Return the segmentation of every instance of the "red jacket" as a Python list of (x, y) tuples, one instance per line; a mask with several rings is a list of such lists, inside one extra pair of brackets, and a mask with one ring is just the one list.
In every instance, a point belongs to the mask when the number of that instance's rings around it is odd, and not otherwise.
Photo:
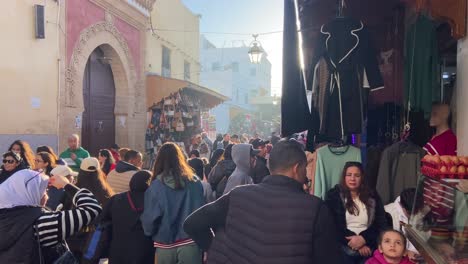
[[(372, 257), (366, 261), (366, 264), (388, 264), (383, 255), (379, 250), (375, 250), (373, 257)], [(410, 261), (408, 257), (404, 257), (400, 262), (400, 264), (412, 264), (414, 263)]]

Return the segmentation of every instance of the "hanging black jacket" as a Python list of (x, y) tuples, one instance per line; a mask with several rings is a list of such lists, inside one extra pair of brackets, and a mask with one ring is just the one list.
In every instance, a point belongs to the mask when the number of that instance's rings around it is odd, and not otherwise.
[[(328, 209), (321, 200), (304, 192), (301, 184), (293, 179), (283, 176), (268, 176), (259, 184), (241, 186), (234, 189), (214, 202), (206, 205), (198, 210), (188, 217), (184, 225), (184, 229), (197, 244), (204, 250), (208, 250), (208, 264), (249, 264), (258, 263), (281, 264), (303, 264), (316, 263), (341, 264), (341, 254), (337, 241), (332, 217)], [(216, 237), (212, 235), (211, 229), (215, 231)]]
[(143, 199), (144, 193), (135, 193), (130, 196), (130, 192), (124, 192), (116, 195), (112, 197), (104, 208), (101, 221), (106, 222), (110, 221), (112, 225), (112, 238), (110, 246), (109, 259), (109, 264), (150, 264), (154, 263), (154, 251), (153, 242), (151, 238), (144, 235), (143, 229), (140, 220), (140, 216), (143, 211)]
[(346, 211), (344, 205), (344, 198), (342, 197), (339, 185), (337, 185), (327, 193), (325, 202), (332, 212), (336, 226), (334, 227), (337, 231), (338, 241), (345, 246), (349, 243), (345, 237), (349, 236), (360, 235), (366, 240), (366, 245), (373, 249), (377, 249), (377, 239), (380, 233), (381, 232), (388, 228), (388, 227), (385, 215), (385, 211), (381, 200), (377, 193), (373, 193), (369, 202), (371, 206), (367, 206), (368, 218), (368, 229), (358, 234), (356, 234), (347, 228), (346, 217)]
[(367, 92), (364, 88), (371, 91), (382, 89), (384, 84), (377, 61), (377, 52), (373, 46), (369, 32), (362, 22), (349, 18), (337, 18), (321, 27), (315, 48), (308, 75), (313, 97), (319, 92), (318, 86), (319, 80), (317, 73), (318, 66), (321, 59), (325, 60), (329, 74), (325, 91), (328, 102), (324, 109), (325, 113), (318, 113), (318, 106), (312, 103), (312, 117), (326, 116), (325, 120), (322, 120), (323, 128), (315, 127), (312, 132), (321, 134), (334, 139), (341, 139), (342, 135), (361, 134), (362, 121), (365, 117)]

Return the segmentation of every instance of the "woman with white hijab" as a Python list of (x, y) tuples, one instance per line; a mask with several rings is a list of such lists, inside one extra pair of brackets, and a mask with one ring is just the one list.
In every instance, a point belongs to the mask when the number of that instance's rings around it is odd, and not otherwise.
[[(65, 250), (63, 244), (65, 239), (77, 232), (83, 227), (87, 225), (99, 215), (101, 208), (92, 193), (85, 189), (79, 189), (70, 183), (66, 177), (55, 175), (50, 178), (39, 172), (25, 169), (17, 172), (0, 185), (0, 235), (0, 263), (53, 263)], [(51, 212), (44, 209), (47, 198), (46, 190), (49, 184), (59, 189), (64, 189), (72, 198), (76, 209), (59, 212)], [(38, 261), (42, 258), (43, 262)]]

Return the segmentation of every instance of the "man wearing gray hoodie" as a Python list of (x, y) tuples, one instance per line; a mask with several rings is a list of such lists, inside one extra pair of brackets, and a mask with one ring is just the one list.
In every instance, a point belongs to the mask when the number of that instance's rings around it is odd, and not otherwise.
[(252, 144), (237, 144), (232, 147), (232, 158), (235, 164), (236, 164), (236, 168), (229, 178), (228, 180), (223, 194), (230, 192), (234, 188), (241, 185), (252, 184), (253, 182), (251, 175), (252, 175), (252, 168), (254, 168), (256, 163), (256, 156), (259, 152), (258, 150), (254, 150)]

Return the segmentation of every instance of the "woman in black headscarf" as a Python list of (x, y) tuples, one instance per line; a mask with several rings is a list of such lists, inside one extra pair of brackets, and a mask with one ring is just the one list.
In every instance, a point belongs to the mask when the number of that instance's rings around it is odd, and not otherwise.
[(112, 239), (110, 243), (109, 264), (154, 264), (154, 251), (153, 242), (151, 238), (144, 235), (140, 220), (140, 216), (144, 208), (144, 194), (149, 185), (149, 182), (152, 175), (150, 171), (143, 170), (134, 174), (129, 184), (130, 191), (118, 194), (112, 197), (104, 208), (102, 215), (102, 221), (112, 223)]

